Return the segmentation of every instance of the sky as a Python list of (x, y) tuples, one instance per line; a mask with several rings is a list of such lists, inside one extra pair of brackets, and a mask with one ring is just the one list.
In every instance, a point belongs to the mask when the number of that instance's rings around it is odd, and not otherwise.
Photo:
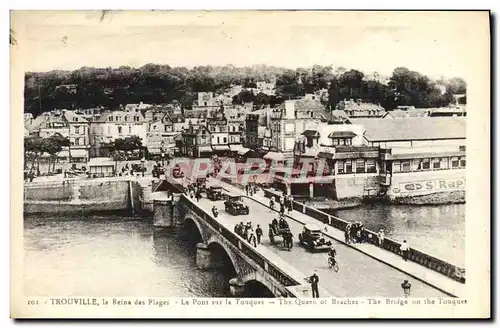
[(456, 12), (439, 13), (301, 12), (180, 12), (111, 12), (101, 21), (101, 12), (47, 12), (14, 12), (11, 16), (11, 24), (18, 42), (16, 51), (23, 60), (25, 71), (74, 70), (83, 66), (96, 67), (118, 67), (123, 65), (138, 67), (148, 63), (165, 64), (172, 66), (222, 65), (231, 64), (238, 67), (256, 64), (265, 64), (291, 68), (308, 67), (314, 64), (340, 66), (350, 69), (358, 69), (366, 73), (377, 72), (388, 77), (396, 67), (404, 66), (432, 77), (467, 77), (468, 59), (467, 55), (473, 40), (478, 38), (477, 31), (470, 28), (470, 24), (481, 15)]

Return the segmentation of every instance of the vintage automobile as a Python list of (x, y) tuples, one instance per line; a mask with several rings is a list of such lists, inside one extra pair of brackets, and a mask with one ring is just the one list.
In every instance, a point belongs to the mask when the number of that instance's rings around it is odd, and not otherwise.
[(315, 252), (328, 251), (332, 245), (331, 241), (326, 241), (322, 234), (321, 230), (318, 226), (311, 224), (306, 224), (303, 229), (302, 233), (299, 234), (299, 240), (300, 244), (310, 251)]
[(141, 172), (146, 172), (146, 168), (145, 165), (139, 164), (131, 164), (131, 168), (134, 172), (138, 172), (143, 173)]
[(224, 199), (223, 195), (223, 191), (222, 187), (218, 186), (211, 186), (206, 190), (207, 198), (213, 201), (222, 200)]
[(235, 196), (227, 195), (226, 201), (224, 203), (226, 212), (230, 213), (233, 215), (248, 215), (249, 213), (249, 207), (245, 204), (244, 203), (241, 196)]

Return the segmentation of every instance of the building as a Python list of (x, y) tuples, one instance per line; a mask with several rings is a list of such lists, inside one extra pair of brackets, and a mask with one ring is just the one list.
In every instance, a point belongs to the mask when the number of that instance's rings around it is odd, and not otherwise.
[(175, 142), (174, 138), (179, 132), (174, 131), (174, 125), (169, 114), (164, 113), (161, 119), (150, 122), (148, 131), (146, 135), (146, 142), (147, 148), (149, 155), (156, 156), (161, 156), (165, 157), (174, 155), (175, 146)]
[(360, 98), (355, 101), (351, 99), (352, 100), (345, 100), (339, 103), (338, 108), (345, 111), (350, 118), (378, 118), (382, 117), (385, 113), (385, 109), (379, 105), (363, 102)]
[[(293, 152), (296, 139), (302, 135), (306, 130), (316, 130), (320, 122), (326, 122), (328, 114), (324, 106), (318, 101), (296, 100), (287, 100), (276, 108), (272, 109), (270, 115), (269, 127), (271, 134), (271, 143), (269, 153), (264, 156), (265, 159), (273, 160), (286, 161), (293, 158)], [(264, 138), (264, 147), (267, 141)]]
[(245, 118), (245, 133), (244, 146), (251, 149), (256, 149), (260, 146), (258, 142), (258, 138), (259, 136), (258, 132), (259, 126), (259, 120), (260, 116), (257, 114), (247, 114)]
[(99, 157), (106, 153), (105, 147), (118, 138), (124, 138), (134, 136), (138, 136), (142, 141), (142, 145), (147, 147), (147, 139), (148, 123), (140, 111), (107, 111), (102, 113), (100, 117), (95, 121), (90, 123), (90, 131), (91, 157)]
[(417, 108), (411, 107), (413, 108), (403, 109), (396, 109), (391, 111), (387, 111), (381, 118), (388, 119), (412, 118), (415, 117), (426, 117), (430, 116), (430, 110), (425, 108)]
[(66, 111), (64, 110), (61, 112), (48, 113), (48, 115), (43, 115), (42, 119), (40, 123), (36, 129), (38, 131), (38, 135), (42, 138), (46, 138), (56, 134), (60, 134), (64, 137), (69, 137), (70, 132), (69, 131), (69, 125), (68, 121), (64, 115)]
[(466, 116), (466, 107), (464, 106), (453, 106), (455, 107), (434, 108), (429, 110), (429, 116), (434, 117), (453, 117)]
[(228, 142), (231, 149), (231, 151), (238, 151), (241, 147), (243, 143), (244, 136), (245, 130), (245, 115), (244, 110), (235, 107), (231, 108), (224, 109), (224, 115), (227, 119), (227, 125), (229, 138)]
[(88, 120), (82, 115), (75, 111), (65, 111), (65, 118), (67, 119), (69, 126), (69, 134), (70, 144), (69, 155), (72, 162), (87, 162), (90, 157), (89, 151), (90, 147), (90, 136), (89, 132), (90, 128), (90, 124)]
[(180, 146), (180, 153), (185, 156), (199, 158), (206, 157), (210, 157), (213, 153), (210, 141), (211, 139), (211, 133), (205, 126), (201, 125), (196, 126), (190, 125), (188, 129), (182, 133), (182, 143), (178, 145)]
[(212, 147), (213, 152), (218, 155), (225, 156), (230, 155), (229, 138), (228, 125), (228, 121), (224, 113), (224, 109), (222, 108), (215, 113), (213, 117), (209, 118), (207, 121), (207, 127), (210, 132), (210, 143)]

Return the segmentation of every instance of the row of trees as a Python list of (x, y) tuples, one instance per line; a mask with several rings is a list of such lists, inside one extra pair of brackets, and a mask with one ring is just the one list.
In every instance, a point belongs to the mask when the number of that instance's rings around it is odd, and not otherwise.
[(324, 102), (330, 107), (335, 107), (338, 102), (346, 98), (356, 98), (379, 103), (388, 109), (394, 108), (399, 105), (413, 105), (417, 107), (432, 107), (449, 103), (453, 95), (467, 92), (464, 79), (456, 78), (448, 80), (433, 81), (426, 76), (405, 68), (396, 68), (387, 83), (381, 83), (377, 74), (367, 79), (361, 71), (317, 65), (307, 69), (301, 68), (293, 70), (278, 67), (262, 65), (240, 68), (231, 65), (221, 66), (198, 66), (190, 69), (165, 65), (148, 64), (138, 69), (124, 66), (117, 68), (97, 68), (83, 67), (74, 71), (53, 71), (41, 73), (25, 73), (25, 111), (36, 115), (55, 108), (65, 108), (70, 109), (102, 106), (112, 109), (128, 103), (170, 103), (176, 101), (180, 102), (184, 108), (189, 108), (197, 97), (197, 92), (222, 92), (232, 84), (241, 85), (248, 88), (255, 87), (258, 81), (276, 81), (277, 97), (269, 97), (263, 94), (247, 94), (239, 95), (235, 102), (251, 99), (260, 104), (273, 103), (286, 99), (294, 98), (323, 89), (328, 89), (329, 97)]
[(45, 153), (49, 155), (48, 160), (48, 173), (55, 170), (55, 166), (58, 159), (57, 154), (65, 148), (70, 146), (70, 140), (58, 133), (49, 137), (43, 138), (36, 136), (25, 137), (24, 142), (24, 154), (25, 158), (24, 163), (24, 169), (34, 173), (36, 167), (36, 172), (39, 172), (40, 158)]

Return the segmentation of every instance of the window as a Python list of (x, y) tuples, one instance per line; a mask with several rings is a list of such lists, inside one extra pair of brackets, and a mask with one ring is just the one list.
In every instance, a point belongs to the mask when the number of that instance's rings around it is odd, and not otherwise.
[(368, 159), (366, 162), (366, 172), (369, 173), (376, 173), (376, 163), (375, 159)]
[(109, 116), (108, 119), (108, 121), (113, 121), (113, 117), (111, 116)]
[(447, 158), (441, 158), (441, 160), (440, 165), (441, 169), (449, 169), (448, 163), (449, 165), (449, 159)]
[(345, 173), (349, 174), (353, 172), (352, 167), (352, 162), (351, 160), (347, 160), (345, 166), (346, 164), (345, 170), (346, 172)]
[(459, 166), (459, 158), (457, 157), (452, 157), (451, 160), (451, 168), (458, 168)]
[(76, 117), (74, 117), (73, 120), (73, 122), (78, 122), (78, 118)]
[(309, 148), (313, 147), (313, 138), (309, 137), (307, 139), (307, 147)]
[(134, 121), (138, 122), (139, 121), (139, 117), (137, 116), (135, 116), (134, 119)]
[(429, 170), (430, 168), (430, 159), (428, 158), (422, 160), (422, 170)]
[(440, 169), (440, 159), (438, 158), (434, 158), (432, 161), (433, 165), (432, 163), (432, 168), (435, 169)]
[(411, 172), (411, 162), (409, 161), (403, 161), (401, 165), (402, 171), (405, 172)]
[(356, 162), (356, 173), (365, 173), (365, 160), (363, 159), (357, 159)]
[(344, 161), (337, 161), (337, 170), (338, 174), (343, 174), (345, 173), (344, 166)]
[(460, 160), (460, 166), (461, 168), (465, 168), (466, 165), (466, 161), (465, 157), (461, 157)]
[(401, 172), (401, 163), (398, 161), (394, 161), (393, 164), (393, 171), (394, 173)]
[(80, 139), (79, 138), (75, 138), (75, 143), (74, 144), (78, 146), (79, 144), (80, 146)]
[(336, 138), (331, 139), (334, 141), (331, 143), (335, 146), (340, 145), (340, 139)]
[(227, 142), (227, 137), (223, 137), (223, 143), (226, 144)]
[(120, 125), (118, 128), (118, 133), (121, 134), (122, 132), (122, 128)]
[(352, 139), (350, 138), (347, 138), (343, 139), (343, 144), (347, 146), (350, 145), (352, 145)]
[(221, 137), (217, 136), (217, 144), (220, 144), (220, 138)]

